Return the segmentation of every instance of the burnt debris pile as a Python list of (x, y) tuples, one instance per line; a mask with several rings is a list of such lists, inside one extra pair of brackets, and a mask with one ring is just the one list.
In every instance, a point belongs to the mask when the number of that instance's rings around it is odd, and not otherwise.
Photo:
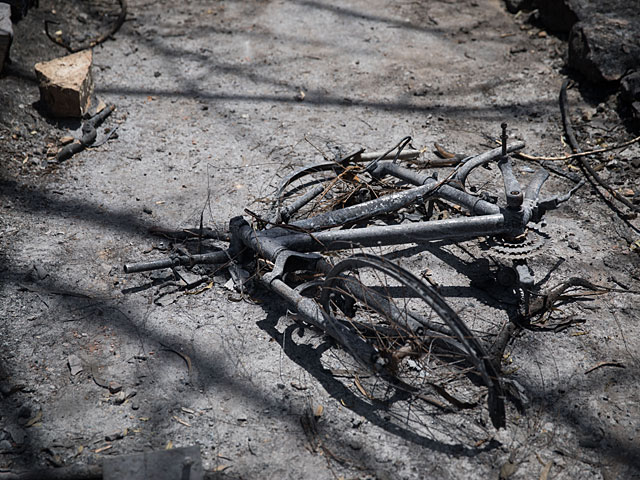
[[(437, 145), (438, 159), (421, 161), (421, 152), (412, 148), (409, 136), (387, 151), (365, 152), (364, 148), (343, 157), (300, 168), (282, 180), (266, 213), (258, 214), (245, 208), (246, 217), (233, 217), (227, 229), (206, 229), (202, 226), (177, 232), (154, 231), (183, 245), (162, 259), (124, 265), (125, 272), (132, 273), (171, 268), (187, 288), (198, 287), (190, 271), (198, 265), (210, 265), (215, 270), (227, 269), (238, 291), (246, 291), (258, 284), (282, 297), (298, 314), (297, 319), (324, 332), (366, 375), (356, 376), (358, 390), (368, 398), (393, 392), (421, 400), (440, 412), (452, 412), (479, 406), (478, 398), (486, 398), (487, 412), (495, 428), (506, 426), (505, 399), (510, 396), (518, 402), (524, 401), (520, 390), (502, 375), (500, 368), (504, 350), (517, 331), (550, 307), (568, 287), (598, 288), (585, 282), (571, 282), (548, 298), (537, 291), (527, 259), (539, 252), (547, 239), (543, 227), (544, 214), (566, 202), (583, 182), (557, 195), (541, 196), (542, 187), (550, 175), (544, 168), (530, 169), (527, 185), (522, 185), (514, 173), (512, 155), (524, 149), (524, 142), (509, 142), (503, 123), (499, 147), (476, 155), (454, 154)], [(388, 246), (480, 239), (488, 255), (506, 265), (510, 275), (502, 275), (500, 281), (521, 295), (520, 314), (488, 336), (471, 329), (432, 285), (379, 252)], [(503, 192), (489, 192), (467, 187), (467, 179), (474, 170), (496, 165)]]

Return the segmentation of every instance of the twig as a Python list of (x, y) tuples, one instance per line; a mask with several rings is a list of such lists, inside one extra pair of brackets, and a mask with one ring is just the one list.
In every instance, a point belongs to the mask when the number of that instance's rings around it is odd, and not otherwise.
[(191, 373), (192, 367), (192, 363), (191, 358), (187, 355), (177, 350), (162, 343), (160, 343), (161, 346), (164, 350), (172, 352), (176, 354), (182, 358), (185, 362), (187, 366), (189, 376)]
[(569, 288), (580, 287), (592, 290), (585, 295), (591, 295), (602, 294), (613, 291), (617, 292), (622, 290), (596, 285), (581, 278), (577, 277), (571, 277), (566, 281), (551, 289), (547, 293), (541, 294), (527, 306), (527, 312), (517, 321), (508, 321), (503, 327), (496, 337), (490, 350), (490, 356), (495, 365), (499, 365), (505, 350), (510, 341), (524, 328), (530, 329), (534, 327), (530, 324), (531, 318), (540, 315), (551, 309), (558, 300), (567, 298), (562, 296)]
[(422, 393), (416, 393), (415, 396), (425, 402), (440, 409), (445, 412), (449, 412), (450, 413), (454, 411), (450, 406), (444, 404), (438, 400), (432, 397)]
[(342, 465), (346, 465), (357, 468), (359, 470), (368, 470), (362, 466), (355, 463), (349, 459), (336, 454), (324, 444), (323, 440), (320, 438), (317, 421), (315, 415), (308, 408), (300, 418), (300, 422), (303, 430), (307, 438), (308, 444), (308, 449), (313, 453), (317, 453), (320, 449), (328, 459), (330, 458)]
[(108, 106), (98, 113), (83, 123), (82, 130), (83, 137), (79, 140), (76, 140), (72, 143), (62, 148), (58, 153), (56, 158), (59, 163), (70, 158), (75, 154), (94, 144), (97, 136), (96, 128), (116, 109), (114, 104)]
[(466, 158), (466, 155), (458, 153), (458, 154), (451, 152), (447, 150), (437, 142), (433, 144), (437, 154), (440, 158), (426, 161), (427, 166), (432, 167), (436, 167), (455, 166), (459, 165), (464, 158)]
[(553, 162), (547, 161), (543, 161), (539, 164), (547, 170), (557, 175), (567, 179), (577, 184), (584, 181), (584, 180), (581, 176), (568, 171), (561, 170), (554, 165)]
[(75, 53), (90, 48), (92, 48), (104, 42), (118, 31), (125, 21), (127, 13), (127, 5), (126, 0), (118, 0), (121, 9), (117, 20), (106, 33), (86, 43), (76, 47), (72, 47), (60, 38), (52, 36), (49, 31), (49, 24), (55, 24), (56, 22), (45, 20), (45, 32), (47, 36), (51, 41), (64, 48), (71, 53)]
[(501, 361), (507, 346), (516, 335), (522, 328), (519, 324), (513, 321), (507, 320), (498, 334), (490, 348), (490, 358), (496, 368), (500, 369)]
[(244, 212), (245, 213), (253, 218), (258, 224), (258, 229), (262, 229), (271, 223), (266, 219), (262, 218), (261, 216), (245, 207)]
[(583, 156), (578, 157), (583, 170), (591, 176), (596, 182), (616, 199), (634, 212), (640, 212), (640, 207), (637, 207), (617, 192), (604, 181), (591, 166), (584, 155), (588, 155), (588, 152), (582, 152), (577, 142), (573, 128), (568, 113), (568, 104), (566, 92), (569, 80), (565, 80), (562, 85), (559, 98), (560, 107), (562, 120), (566, 138), (572, 150), (577, 154), (583, 154)]
[(580, 287), (592, 290), (591, 294), (601, 294), (614, 290), (606, 287), (595, 285), (588, 281), (578, 277), (573, 277), (568, 280), (553, 288), (547, 293), (540, 296), (532, 302), (529, 307), (529, 311), (527, 317), (529, 318), (542, 313), (553, 307), (553, 306), (569, 288), (576, 287)]
[(543, 465), (543, 468), (540, 474), (539, 480), (547, 480), (550, 472), (553, 465), (553, 461), (550, 461)]
[(585, 375), (590, 373), (597, 369), (607, 366), (621, 368), (626, 368), (625, 365), (619, 362), (611, 361), (603, 361), (590, 368), (584, 372)]
[(357, 388), (362, 395), (371, 400), (372, 396), (367, 392), (366, 391), (362, 385), (357, 374), (354, 377), (354, 383)]
[(202, 253), (202, 249), (203, 229), (203, 220), (204, 210), (202, 210), (200, 216), (200, 220), (198, 234), (198, 249), (197, 253), (200, 254)]
[(453, 158), (457, 155), (451, 152), (450, 152), (443, 148), (440, 144), (436, 143), (434, 143), (434, 147), (435, 147), (437, 152), (442, 159), (451, 159)]
[(431, 383), (431, 385), (436, 391), (439, 395), (459, 409), (471, 409), (476, 407), (479, 403), (478, 401), (474, 402), (467, 402), (460, 400), (451, 394), (441, 385)]
[(304, 138), (304, 142), (305, 141), (315, 149), (325, 160), (330, 161), (330, 158), (319, 148), (310, 141), (305, 134)]
[(193, 426), (191, 424), (180, 418), (178, 416), (174, 415), (173, 418), (174, 419), (179, 423), (185, 426), (189, 427)]
[(585, 156), (602, 153), (623, 148), (624, 148), (640, 141), (640, 135), (623, 143), (604, 148), (597, 149), (560, 156), (551, 156), (547, 157), (543, 156), (535, 156), (520, 152), (514, 153), (514, 156), (527, 160), (538, 161), (564, 161)]

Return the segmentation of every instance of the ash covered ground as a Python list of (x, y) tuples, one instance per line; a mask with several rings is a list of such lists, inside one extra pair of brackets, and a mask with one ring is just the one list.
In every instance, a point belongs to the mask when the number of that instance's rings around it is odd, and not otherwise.
[[(569, 301), (551, 314), (547, 331), (525, 331), (510, 344), (502, 366), (506, 376), (523, 385), (530, 402), (523, 412), (508, 404), (506, 429), (493, 430), (482, 406), (444, 418), (421, 418), (419, 405), (391, 411), (362, 396), (351, 379), (324, 368), (328, 342), (320, 331), (298, 328), (295, 316), (276, 295), (260, 290), (248, 298), (225, 286), (230, 278), (225, 271), (212, 272), (199, 287), (184, 291), (170, 271), (125, 276), (124, 263), (160, 258), (169, 253), (171, 242), (148, 233), (150, 228), (196, 228), (203, 213), (205, 226), (219, 226), (248, 209), (262, 214), (281, 177), (299, 167), (357, 149), (386, 150), (408, 134), (427, 162), (435, 141), (453, 152), (472, 154), (492, 149), (505, 121), (511, 138), (526, 142), (525, 152), (537, 156), (567, 155), (557, 95), (565, 78), (574, 80), (568, 92), (571, 118), (583, 151), (621, 143), (638, 135), (620, 114), (616, 89), (591, 85), (565, 67), (567, 42), (524, 14), (513, 15), (497, 0), (410, 2), (233, 1), (129, 2), (127, 20), (113, 38), (95, 48), (93, 71), (97, 97), (117, 108), (99, 130), (99, 139), (118, 129), (106, 142), (59, 164), (52, 159), (61, 137), (79, 131), (80, 122), (51, 120), (41, 111), (33, 64), (66, 54), (43, 34), (44, 19), (55, 16), (74, 42), (103, 28), (118, 15), (117, 4), (97, 3), (92, 7), (45, 0), (16, 25), (10, 64), (0, 76), (0, 393), (0, 473), (100, 463), (103, 457), (198, 444), (208, 475), (223, 478), (639, 478), (638, 421), (640, 251), (637, 218), (599, 187), (587, 184), (568, 202), (546, 216), (547, 246), (529, 262), (542, 290), (576, 276), (614, 290)], [(497, 289), (474, 281), (483, 253), (475, 240), (401, 251), (396, 260), (417, 274), (425, 272), (473, 329), (498, 329), (508, 321), (511, 305)], [(612, 188), (637, 206), (640, 147), (634, 144), (590, 158), (593, 165)], [(544, 194), (567, 192), (574, 184), (566, 175), (582, 176), (574, 161), (556, 161)], [(473, 186), (501, 191), (496, 168), (469, 178)], [(525, 179), (538, 164), (516, 159), (516, 174)]]

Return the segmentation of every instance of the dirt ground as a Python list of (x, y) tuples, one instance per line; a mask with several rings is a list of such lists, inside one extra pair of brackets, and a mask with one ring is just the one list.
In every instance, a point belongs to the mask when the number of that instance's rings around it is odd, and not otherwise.
[[(557, 97), (564, 78), (565, 41), (528, 22), (526, 14), (512, 16), (498, 0), (406, 2), (372, 1), (128, 1), (128, 20), (112, 39), (93, 49), (96, 96), (118, 108), (99, 130), (99, 140), (118, 127), (106, 142), (57, 165), (51, 156), (62, 136), (79, 132), (79, 122), (50, 120), (42, 114), (32, 65), (67, 53), (43, 35), (44, 19), (54, 16), (77, 38), (117, 17), (117, 2), (79, 4), (43, 0), (16, 27), (11, 59), (0, 80), (0, 473), (101, 462), (102, 457), (198, 444), (206, 470), (221, 478), (547, 478), (640, 479), (640, 362), (640, 250), (637, 217), (616, 214), (606, 203), (620, 204), (589, 184), (546, 218), (549, 242), (529, 263), (542, 290), (575, 276), (616, 290), (565, 302), (548, 320), (551, 331), (526, 331), (511, 344), (502, 366), (506, 376), (523, 386), (530, 403), (523, 412), (508, 404), (506, 429), (494, 430), (482, 406), (444, 418), (424, 417), (417, 405), (390, 412), (359, 394), (352, 378), (340, 378), (323, 366), (327, 341), (319, 331), (296, 328), (295, 317), (277, 296), (261, 290), (249, 299), (226, 287), (228, 273), (216, 272), (196, 289), (180, 289), (169, 270), (125, 276), (123, 263), (160, 258), (168, 253), (169, 241), (149, 234), (149, 227), (195, 228), (203, 211), (206, 225), (223, 224), (246, 209), (262, 213), (280, 178), (297, 167), (360, 148), (383, 151), (408, 134), (430, 160), (435, 141), (456, 152), (479, 153), (494, 147), (504, 120), (513, 139), (524, 140), (529, 155), (566, 155)], [(494, 334), (509, 318), (513, 305), (477, 266), (484, 264), (477, 240), (453, 244), (402, 247), (397, 261), (417, 272), (426, 271), (465, 321), (476, 330)], [(585, 150), (622, 142), (636, 136), (617, 115), (616, 96), (575, 79), (568, 96), (578, 139)], [(632, 201), (639, 201), (640, 146), (636, 144), (590, 158), (605, 180)], [(545, 195), (569, 191), (574, 182), (555, 174), (544, 186)], [(475, 185), (501, 187), (494, 168), (469, 180)], [(526, 178), (537, 164), (518, 160), (516, 174)], [(558, 171), (581, 176), (577, 167), (561, 161), (553, 163)]]

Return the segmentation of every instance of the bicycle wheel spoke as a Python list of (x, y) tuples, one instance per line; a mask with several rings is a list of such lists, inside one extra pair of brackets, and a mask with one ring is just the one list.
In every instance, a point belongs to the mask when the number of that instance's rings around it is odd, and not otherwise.
[(457, 410), (463, 405), (478, 405), (478, 398), (484, 398), (488, 389), (490, 417), (496, 427), (504, 424), (504, 407), (499, 379), (480, 344), (455, 313), (433, 289), (402, 268), (383, 259), (369, 255), (357, 255), (341, 262), (327, 275), (319, 301), (325, 310), (335, 321), (347, 326), (361, 338), (373, 346), (378, 356), (370, 365), (372, 374), (359, 384), (358, 391), (365, 391), (368, 398), (386, 402), (400, 390), (419, 398), (431, 398), (435, 395), (440, 397), (442, 404)]

